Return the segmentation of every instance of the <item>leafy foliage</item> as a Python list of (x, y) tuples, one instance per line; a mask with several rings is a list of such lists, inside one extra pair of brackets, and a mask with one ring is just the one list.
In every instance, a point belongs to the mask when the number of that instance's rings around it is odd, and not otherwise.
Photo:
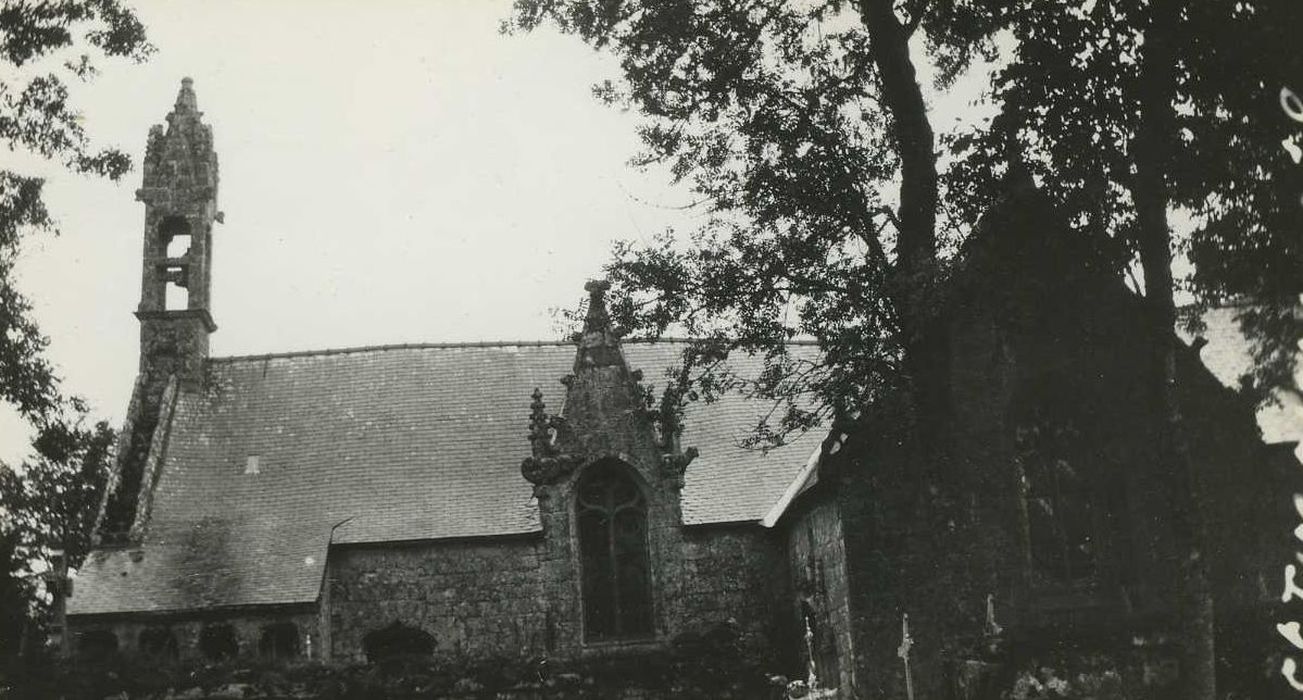
[[(1290, 383), (1303, 326), (1294, 313), (1303, 292), (1302, 169), (1293, 164), (1280, 144), (1298, 128), (1277, 106), (1279, 90), (1303, 77), (1303, 59), (1296, 49), (1295, 28), (1303, 25), (1303, 6), (1286, 2), (1185, 3), (1167, 20), (1154, 19), (1152, 3), (1137, 1), (1065, 5), (1033, 2), (1006, 4), (1015, 50), (992, 80), (992, 96), (1002, 107), (992, 124), (971, 128), (946, 143), (958, 159), (946, 177), (951, 206), (963, 219), (974, 220), (1000, 195), (1000, 174), (1016, 161), (1028, 168), (1078, 228), (1112, 244), (1117, 266), (1122, 269), (1141, 251), (1145, 237), (1137, 217), (1141, 169), (1148, 158), (1163, 180), (1167, 201), (1190, 220), (1188, 226), (1175, 226), (1176, 248), (1187, 253), (1193, 268), (1176, 285), (1194, 294), (1200, 305), (1244, 298), (1260, 305), (1244, 328), (1258, 343), (1257, 374), (1264, 386)], [(1145, 47), (1161, 40), (1169, 44), (1173, 63), (1160, 86), (1142, 72)], [(1172, 93), (1171, 118), (1155, 133), (1146, 133), (1142, 120), (1146, 99), (1158, 90)], [(1164, 282), (1147, 269), (1147, 292)]]
[[(12, 68), (0, 84), (0, 140), (12, 151), (25, 151), (60, 163), (72, 171), (118, 179), (132, 167), (128, 155), (113, 148), (98, 149), (93, 146), (70, 96), (68, 80), (88, 80), (96, 74), (95, 61), (81, 49), (94, 50), (102, 56), (144, 60), (153, 50), (135, 13), (116, 0), (65, 0), (58, 2), (34, 2), (7, 0), (0, 8), (0, 62)], [(42, 354), (48, 342), (31, 317), (31, 306), (14, 284), (14, 267), (24, 232), (54, 229), (54, 221), (42, 200), (42, 179), (0, 167), (0, 397), (18, 409), (26, 418), (39, 420), (57, 408), (59, 399), (56, 377)]]
[(190, 697), (438, 698), (611, 698), (640, 690), (654, 697), (775, 699), (785, 696), (765, 672), (773, 668), (773, 660), (746, 652), (739, 643), (737, 630), (726, 621), (677, 638), (667, 648), (648, 653), (603, 656), (559, 662), (545, 658), (433, 658), (427, 655), (400, 656), (369, 664), (333, 665), (301, 661), (294, 663), (233, 659), (214, 664), (190, 660), (171, 662), (115, 654), (99, 662), (52, 663), (24, 668), (10, 680), (12, 690), (20, 697), (102, 698), (106, 693), (132, 697), (156, 697), (179, 695)]
[[(89, 548), (89, 525), (109, 467), (113, 433), (105, 423), (85, 427), (85, 407), (79, 400), (64, 398), (52, 366), (43, 355), (49, 342), (31, 316), (32, 306), (16, 286), (15, 267), (24, 236), (38, 231), (55, 231), (55, 222), (42, 198), (42, 178), (0, 167), (0, 398), (38, 426), (34, 459), (17, 469), (0, 464), (0, 620), (0, 640), (17, 643), (23, 630), (43, 619), (48, 600), (32, 575), (46, 563), (50, 549), (63, 549), (70, 564), (76, 566)], [(70, 82), (90, 80), (96, 73), (96, 58), (116, 57), (142, 61), (153, 51), (142, 25), (131, 10), (116, 0), (61, 0), (57, 2), (6, 1), (0, 7), (0, 64), (9, 69), (0, 83), (0, 139), (11, 152), (27, 152), (76, 172), (117, 180), (131, 168), (130, 158), (118, 149), (94, 147), (71, 97)], [(3, 647), (0, 656), (7, 659), (19, 650), (14, 646)]]
[[(21, 631), (31, 624), (39, 624), (45, 618), (48, 599), (33, 577), (49, 565), (48, 553), (52, 550), (62, 550), (69, 565), (75, 568), (80, 565), (90, 547), (90, 532), (99, 499), (111, 467), (115, 432), (103, 421), (87, 427), (83, 415), (57, 417), (47, 422), (34, 441), (35, 457), (17, 469), (0, 464), (0, 589), (7, 592), (0, 600), (0, 638), (17, 643), (22, 637)], [(17, 652), (18, 648), (0, 648), (0, 660)]]
[[(1255, 323), (1260, 373), (1264, 382), (1286, 379), (1303, 326), (1283, 311), (1296, 305), (1303, 268), (1297, 205), (1303, 177), (1279, 146), (1292, 124), (1275, 104), (1279, 87), (1303, 75), (1289, 29), (1300, 25), (1297, 2), (1183, 3), (1173, 22), (1155, 22), (1148, 2), (1070, 4), (979, 0), (939, 2), (595, 2), (588, 0), (519, 0), (507, 29), (528, 31), (547, 22), (620, 59), (622, 77), (596, 87), (598, 97), (643, 115), (641, 164), (663, 164), (700, 196), (703, 224), (685, 236), (670, 232), (647, 245), (621, 244), (608, 270), (619, 297), (615, 315), (636, 335), (657, 336), (673, 330), (701, 340), (678, 382), (709, 376), (718, 357), (736, 349), (770, 356), (772, 369), (748, 385), (761, 397), (784, 399), (795, 389), (819, 396), (813, 408), (790, 402), (775, 435), (853, 411), (884, 391), (919, 378), (908, 360), (926, 317), (934, 312), (944, 269), (927, 264), (927, 250), (953, 251), (970, 226), (1001, 193), (1011, 163), (1027, 167), (1079, 229), (1106, 243), (1119, 274), (1130, 267), (1140, 245), (1135, 192), (1142, 101), (1148, 93), (1140, 71), (1145, 35), (1167, 38), (1177, 58), (1169, 80), (1176, 112), (1159, 162), (1172, 204), (1194, 219), (1195, 227), (1179, 244), (1195, 267), (1182, 284), (1205, 303), (1241, 296), (1268, 303), (1271, 324)], [(988, 97), (1001, 107), (997, 118), (945, 140), (949, 170), (912, 207), (938, 162), (934, 150), (919, 151), (915, 141), (932, 142), (927, 117), (899, 95), (914, 78), (913, 59), (892, 39), (898, 31), (908, 40), (916, 31), (943, 89), (978, 59), (1001, 59)], [(804, 336), (816, 338), (827, 360), (813, 371), (791, 366), (788, 340)], [(901, 253), (921, 249), (922, 263)]]
[[(656, 337), (674, 327), (697, 339), (660, 412), (734, 350), (762, 352), (768, 363), (758, 377), (729, 379), (757, 396), (787, 402), (780, 426), (758, 425), (756, 435), (774, 442), (829, 417), (845, 419), (894, 394), (912, 396), (915, 419), (944, 421), (949, 354), (937, 320), (946, 271), (938, 256), (1004, 196), (1015, 174), (1028, 173), (1121, 275), (1139, 258), (1155, 354), (1151, 373), (1161, 468), (1172, 482), (1173, 530), (1186, 549), (1181, 602), (1188, 697), (1213, 697), (1212, 600), (1200, 551), (1202, 532), (1176, 396), (1172, 208), (1188, 213), (1194, 230), (1176, 242), (1195, 267), (1184, 283), (1203, 303), (1244, 295), (1262, 306), (1244, 317), (1256, 338), (1260, 380), (1291, 381), (1303, 325), (1299, 310), (1303, 281), (1299, 202), (1303, 178), (1279, 146), (1293, 125), (1274, 104), (1279, 88), (1303, 73), (1293, 33), (1303, 24), (1303, 4), (1277, 1), (1180, 3), (1176, 0), (1064, 3), (1029, 0), (801, 2), (517, 0), (512, 27), (529, 30), (547, 21), (620, 59), (623, 81), (598, 87), (598, 96), (644, 115), (642, 163), (664, 163), (703, 198), (706, 222), (685, 240), (668, 233), (649, 246), (620, 246), (607, 271), (621, 297), (614, 314), (633, 331)], [(944, 88), (976, 58), (995, 58), (996, 34), (1012, 40), (990, 89), (999, 115), (948, 140), (950, 166), (941, 179), (931, 123), (916, 76), (909, 38), (919, 31)], [(817, 339), (824, 359), (809, 369), (792, 360), (789, 341), (803, 335)], [(948, 242), (937, 228), (947, 217), (957, 236)], [(811, 409), (794, 400), (803, 391), (817, 397)], [(935, 431), (921, 430), (924, 453)]]
[[(906, 44), (918, 30), (940, 65), (940, 82), (952, 81), (975, 57), (991, 55), (990, 34), (998, 14), (965, 2), (943, 2), (924, 14), (921, 3), (864, 2), (767, 3), (519, 0), (507, 29), (530, 30), (547, 21), (620, 58), (623, 78), (597, 87), (597, 95), (612, 104), (636, 109), (645, 119), (640, 131), (645, 150), (634, 162), (664, 164), (701, 197), (704, 223), (685, 241), (666, 233), (649, 246), (620, 245), (607, 272), (616, 289), (615, 317), (635, 335), (658, 336), (673, 328), (699, 340), (685, 353), (685, 370), (671, 383), (709, 381), (730, 351), (762, 353), (769, 361), (760, 376), (717, 379), (786, 406), (778, 422), (757, 427), (771, 442), (824, 420), (847, 415), (912, 373), (907, 357), (934, 302), (927, 296), (936, 279), (936, 163), (931, 130)], [(814, 337), (827, 359), (816, 365), (789, 350), (790, 340)], [(819, 397), (813, 406), (794, 399), (803, 393)]]

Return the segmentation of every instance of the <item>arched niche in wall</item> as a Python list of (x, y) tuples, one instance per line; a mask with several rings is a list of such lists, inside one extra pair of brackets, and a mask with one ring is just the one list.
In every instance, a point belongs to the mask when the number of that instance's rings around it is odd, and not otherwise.
[(418, 628), (395, 621), (389, 625), (366, 634), (363, 639), (363, 648), (369, 662), (375, 663), (404, 657), (421, 656), (429, 656), (434, 652), (435, 640), (433, 636)]
[(263, 627), (259, 639), (258, 653), (261, 658), (272, 660), (284, 660), (297, 658), (299, 654), (299, 629), (291, 622), (278, 622)]
[(179, 646), (176, 638), (172, 630), (166, 627), (152, 627), (141, 631), (138, 642), (141, 654), (154, 659), (163, 660), (176, 660), (179, 656)]
[(77, 652), (80, 657), (89, 661), (104, 661), (116, 654), (119, 649), (119, 641), (117, 635), (112, 630), (90, 630), (77, 635)]
[(199, 638), (199, 650), (204, 657), (210, 660), (224, 660), (234, 658), (238, 655), (239, 649), (234, 629), (229, 624), (207, 625), (201, 632)]

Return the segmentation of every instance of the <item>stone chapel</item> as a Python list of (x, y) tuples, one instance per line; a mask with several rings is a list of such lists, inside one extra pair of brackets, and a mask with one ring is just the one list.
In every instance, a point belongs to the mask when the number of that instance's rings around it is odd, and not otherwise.
[[(680, 426), (662, 426), (644, 406), (639, 382), (676, 364), (682, 342), (621, 342), (606, 313), (603, 282), (591, 282), (584, 328), (574, 342), (403, 345), (238, 357), (210, 357), (212, 253), (216, 242), (218, 159), (187, 78), (166, 123), (150, 130), (138, 199), (145, 205), (139, 370), (95, 531), (96, 543), (65, 602), (71, 653), (161, 655), (168, 658), (289, 658), (358, 663), (398, 648), (451, 658), (592, 658), (653, 652), (686, 635), (729, 624), (749, 649), (781, 655), (843, 698), (976, 698), (1014, 682), (1019, 667), (1045, 648), (1101, 649), (1139, 683), (1166, 683), (1171, 677), (1171, 547), (1161, 479), (1153, 474), (1138, 364), (1146, 337), (1130, 293), (1089, 266), (1090, 253), (1047, 246), (1065, 226), (1033, 191), (1016, 188), (979, 225), (951, 291), (949, 379), (954, 416), (940, 441), (953, 457), (928, 488), (911, 487), (913, 458), (885, 433), (857, 444), (839, 432), (810, 434), (763, 453), (740, 445), (767, 407), (731, 394), (689, 405)], [(1303, 489), (1290, 443), (1265, 444), (1249, 406), (1200, 364), (1197, 343), (1182, 360), (1201, 487), (1209, 496), (1219, 623), (1232, 638), (1268, 648), (1280, 569), (1289, 559), (1290, 489)], [(730, 357), (739, 374), (760, 368), (761, 358)], [(188, 291), (184, 307), (169, 303), (169, 287)], [(1038, 431), (1044, 419), (1074, 430)]]
[[(247, 357), (209, 357), (209, 335), (216, 330), (209, 296), (219, 166), (210, 127), (202, 121), (190, 79), (186, 79), (166, 123), (150, 130), (138, 199), (145, 204), (139, 371), (118, 446), (116, 466), (96, 523), (96, 546), (78, 574), (66, 611), (74, 653), (116, 652), (211, 657), (273, 655), (343, 661), (363, 660), (404, 633), (447, 656), (567, 656), (657, 648), (683, 632), (733, 620), (749, 644), (767, 646), (789, 588), (786, 559), (836, 545), (835, 523), (821, 523), (815, 538), (784, 539), (776, 525), (808, 475), (819, 440), (805, 439), (766, 453), (739, 446), (763, 409), (733, 395), (688, 413), (680, 436), (654, 423), (637, 388), (642, 375), (658, 376), (678, 360), (682, 342), (621, 343), (606, 317), (603, 282), (590, 282), (586, 322), (577, 342), (435, 344), (341, 349)], [(177, 287), (189, 292), (183, 309), (168, 305)], [(838, 574), (826, 575), (835, 602)]]

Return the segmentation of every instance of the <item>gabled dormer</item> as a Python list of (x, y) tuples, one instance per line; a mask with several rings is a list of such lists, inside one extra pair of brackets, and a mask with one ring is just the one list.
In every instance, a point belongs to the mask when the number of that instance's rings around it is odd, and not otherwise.
[(605, 305), (606, 281), (588, 282), (589, 299), (583, 329), (577, 336), (573, 372), (561, 378), (565, 396), (559, 416), (548, 414), (543, 391), (536, 388), (531, 405), (529, 436), (531, 455), (522, 462), (522, 475), (534, 485), (546, 542), (545, 575), (554, 581), (549, 602), (557, 628), (554, 644), (562, 648), (661, 643), (683, 624), (676, 600), (682, 569), (682, 511), (680, 501), (684, 470), (696, 450), (680, 455), (676, 440), (662, 440), (639, 383), (642, 373), (629, 367)]

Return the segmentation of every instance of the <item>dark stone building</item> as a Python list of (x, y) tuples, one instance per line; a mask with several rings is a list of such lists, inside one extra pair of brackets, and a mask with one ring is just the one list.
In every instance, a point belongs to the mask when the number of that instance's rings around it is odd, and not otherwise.
[[(932, 424), (924, 442), (894, 419), (891, 404), (876, 406), (840, 459), (823, 459), (820, 477), (837, 485), (822, 497), (841, 514), (858, 697), (905, 698), (908, 685), (919, 698), (1065, 697), (1175, 698), (1173, 682), (1181, 673), (1176, 648), (1180, 557), (1173, 512), (1193, 506), (1177, 497), (1160, 463), (1152, 384), (1155, 340), (1141, 300), (1120, 281), (1090, 239), (1073, 231), (1029, 182), (1013, 181), (967, 242), (951, 279), (945, 310), (949, 414)], [(1207, 530), (1202, 551), (1210, 566), (1216, 613), (1220, 697), (1267, 698), (1286, 690), (1279, 673), (1283, 645), (1274, 628), (1281, 617), (1281, 571), (1295, 557), (1293, 493), (1303, 492), (1303, 472), (1293, 453), (1297, 442), (1264, 443), (1252, 402), (1219, 382), (1200, 359), (1201, 340), (1178, 356), (1179, 390), (1199, 517)], [(906, 613), (911, 643), (901, 648)]]
[[(151, 131), (139, 199), (146, 204), (140, 370), (98, 525), (98, 544), (81, 569), (66, 611), (75, 652), (358, 661), (402, 648), (454, 660), (509, 658), (579, 659), (649, 653), (726, 624), (753, 655), (847, 697), (988, 698), (1027, 682), (1028, 670), (1058, 665), (1138, 688), (1161, 688), (1170, 680), (1173, 572), (1168, 490), (1156, 470), (1144, 362), (1150, 345), (1136, 300), (1117, 280), (1091, 266), (1093, 256), (1031, 191), (1016, 190), (988, 215), (962, 258), (947, 307), (949, 413), (923, 449), (887, 400), (862, 417), (857, 434), (810, 435), (764, 453), (738, 443), (767, 408), (732, 394), (690, 405), (679, 426), (663, 425), (646, 406), (640, 383), (677, 363), (681, 343), (621, 343), (606, 317), (603, 283), (590, 283), (587, 318), (577, 342), (399, 346), (228, 358), (208, 357), (211, 226), (216, 220), (217, 159), (187, 79), (167, 124)], [(1191, 349), (1181, 369), (1224, 637), (1265, 655), (1280, 571), (1291, 555), (1289, 489), (1300, 488), (1291, 446), (1263, 444), (1249, 404), (1214, 380)], [(756, 357), (729, 360), (740, 375), (759, 368)], [(189, 291), (185, 305), (168, 305), (168, 286)]]

